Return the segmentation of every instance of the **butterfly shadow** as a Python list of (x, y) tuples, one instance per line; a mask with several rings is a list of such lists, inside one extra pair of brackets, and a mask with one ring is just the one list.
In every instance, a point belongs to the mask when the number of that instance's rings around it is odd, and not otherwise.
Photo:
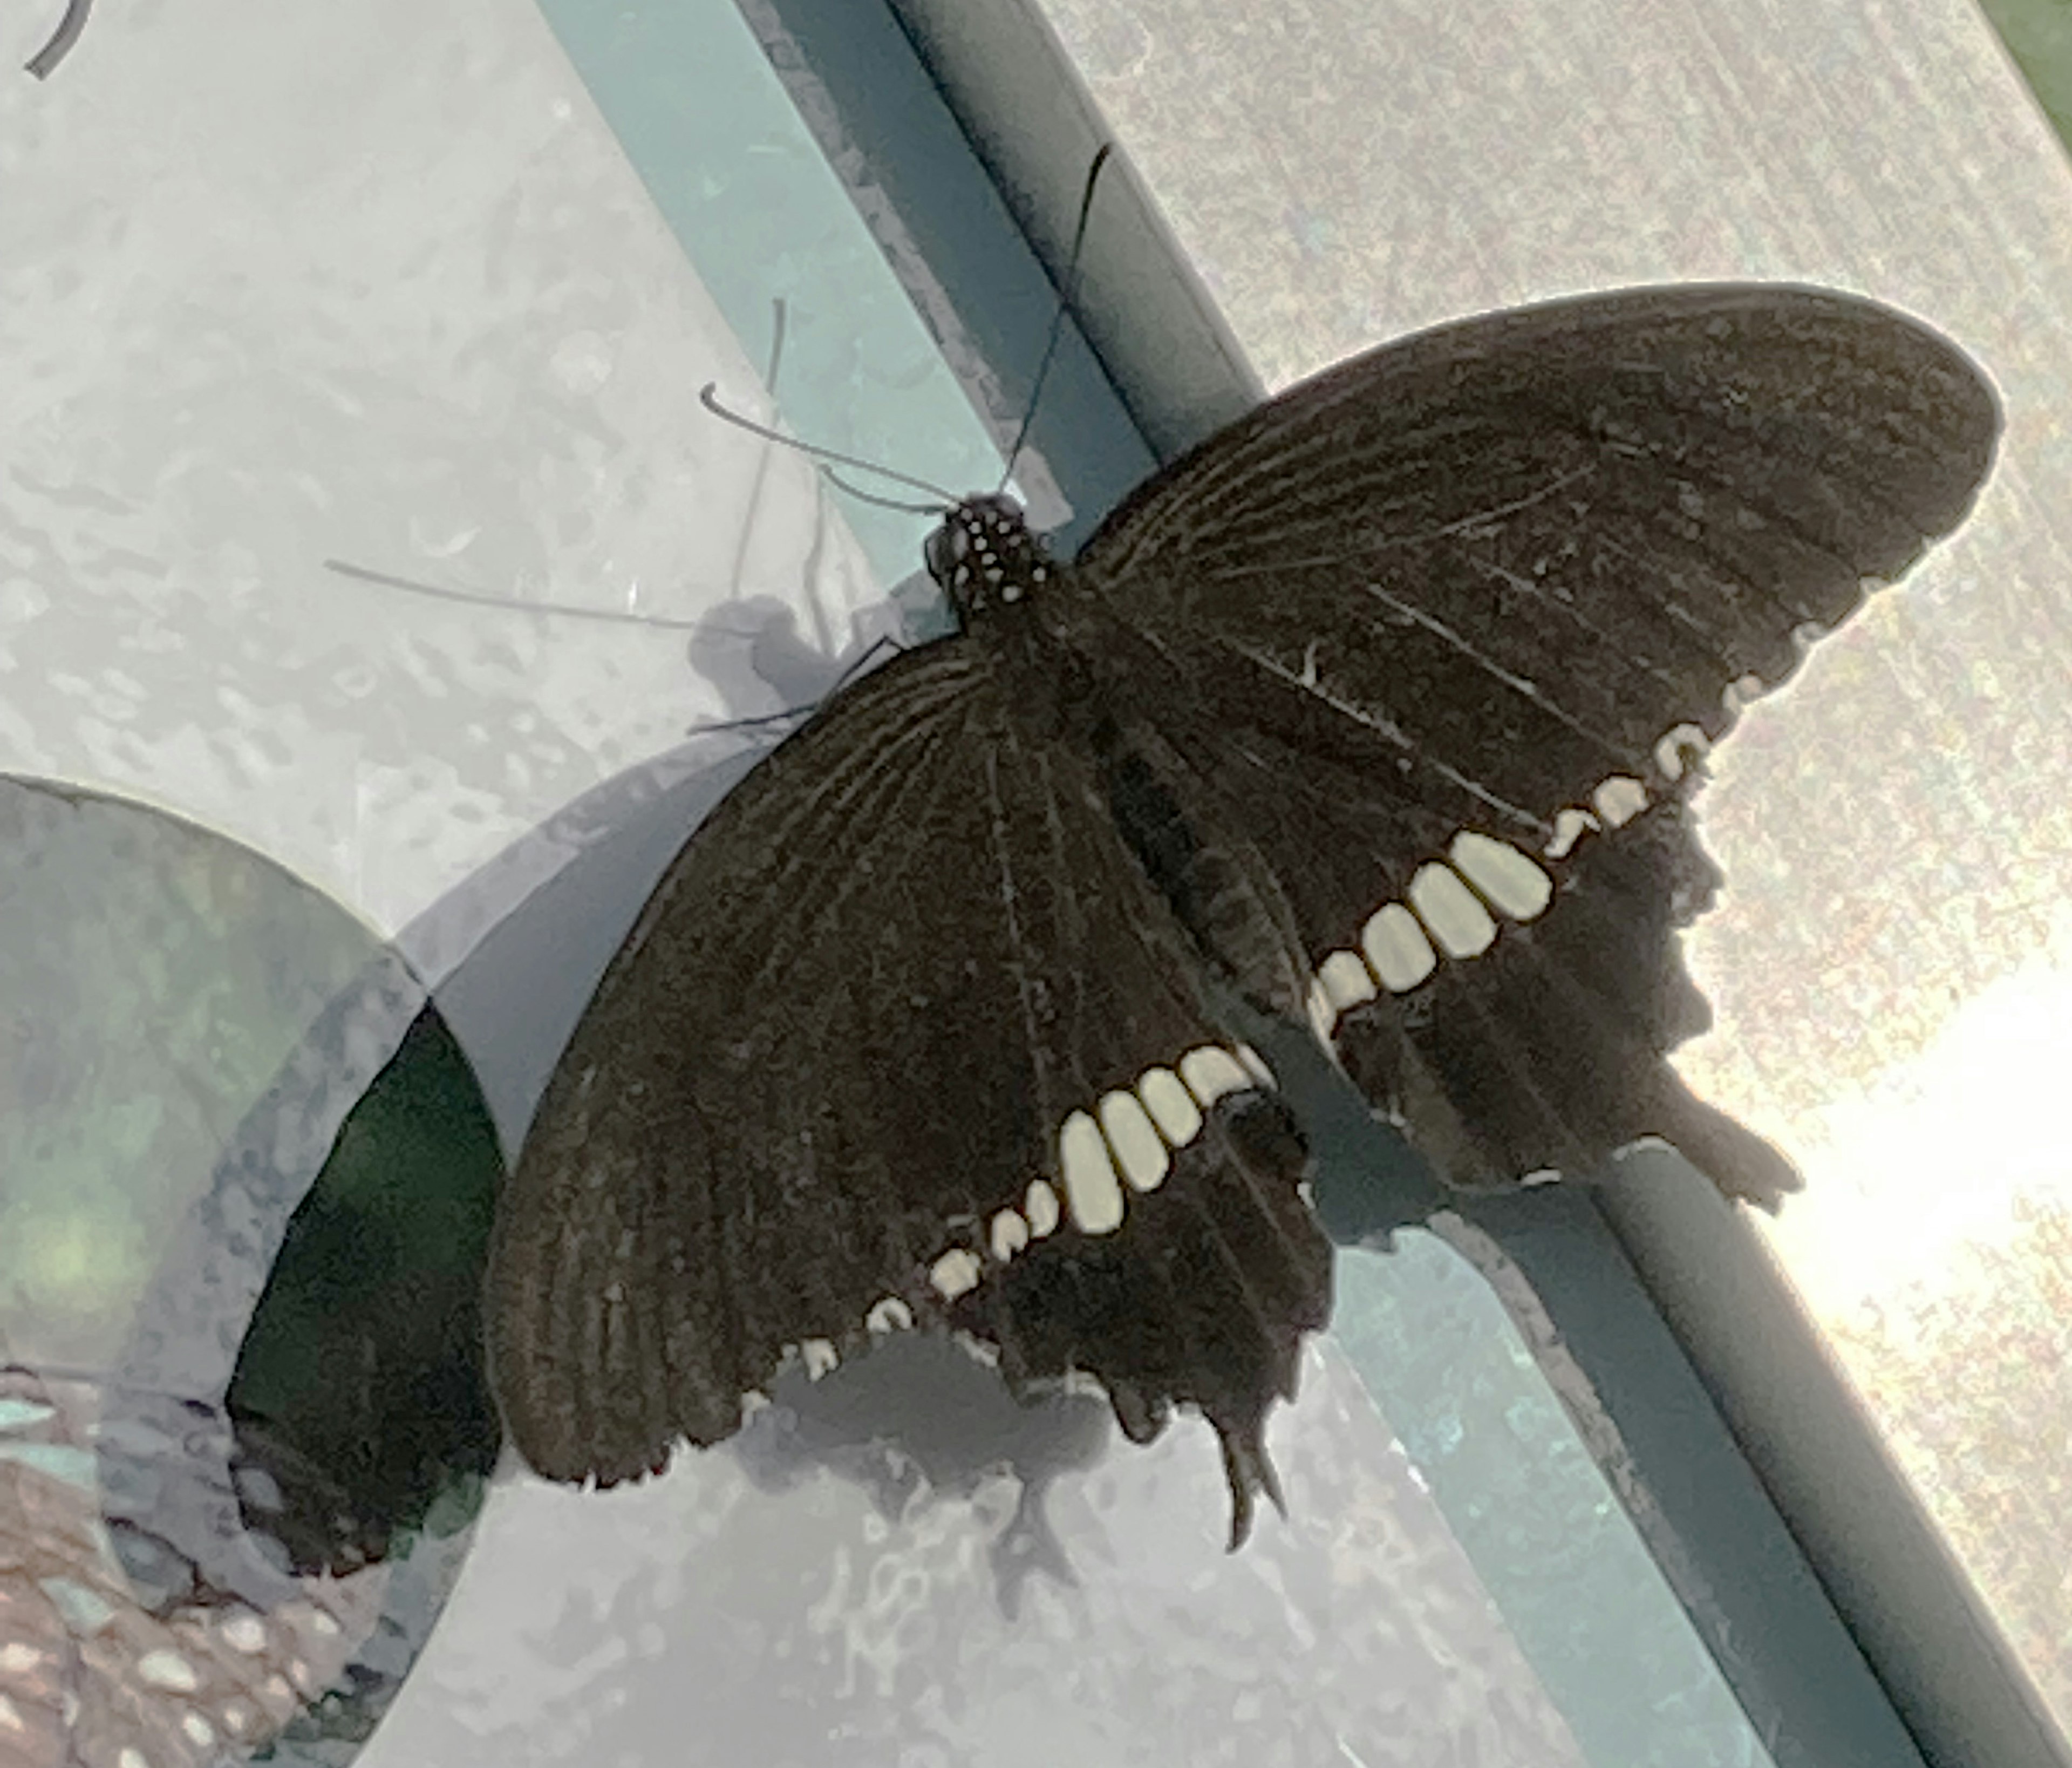
[(1096, 1466), (1112, 1448), (1114, 1430), (1104, 1399), (1065, 1390), (1017, 1400), (993, 1369), (945, 1334), (893, 1334), (873, 1350), (812, 1380), (797, 1370), (787, 1372), (730, 1445), (737, 1463), (750, 1483), (767, 1494), (788, 1491), (822, 1471), (864, 1490), (882, 1515), (895, 1522), (929, 1503), (970, 1501), (989, 1478), (1005, 1470), (1019, 1488), (1015, 1511), (987, 1549), (998, 1603), (1009, 1620), (1018, 1617), (1028, 1579), (1040, 1573), (1068, 1588), (1078, 1581), (1045, 1507), (1049, 1488), (1059, 1475)]

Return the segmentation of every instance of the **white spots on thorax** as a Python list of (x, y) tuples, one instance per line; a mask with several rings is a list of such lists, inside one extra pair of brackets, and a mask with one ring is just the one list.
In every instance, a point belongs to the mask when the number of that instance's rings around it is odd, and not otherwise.
[(1494, 919), (1457, 874), (1443, 864), (1433, 861), (1420, 868), (1412, 878), (1406, 894), (1418, 919), (1449, 956), (1457, 959), (1479, 956), (1494, 943), (1498, 930)]
[(978, 1257), (966, 1248), (955, 1248), (940, 1255), (930, 1268), (930, 1281), (945, 1301), (954, 1301), (976, 1286), (983, 1269)]
[(865, 1316), (865, 1329), (874, 1335), (883, 1335), (895, 1330), (911, 1330), (914, 1323), (912, 1313), (906, 1301), (897, 1297), (887, 1295), (874, 1304)]
[(1067, 1203), (1075, 1226), (1087, 1234), (1104, 1234), (1120, 1227), (1124, 1207), (1120, 1184), (1109, 1149), (1094, 1118), (1082, 1110), (1067, 1116), (1059, 1135), (1058, 1160)]

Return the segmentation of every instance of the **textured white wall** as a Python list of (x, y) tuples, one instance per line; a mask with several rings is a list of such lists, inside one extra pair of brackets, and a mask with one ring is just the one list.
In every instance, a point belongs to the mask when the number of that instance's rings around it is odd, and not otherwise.
[(691, 663), (689, 634), (441, 603), (326, 571), (327, 557), (490, 596), (694, 620), (738, 595), (820, 601), (837, 647), (871, 585), (837, 516), (823, 520), (809, 468), (791, 456), (771, 462), (753, 516), (750, 498), (765, 450), (697, 410), (705, 380), (751, 393), (758, 383), (535, 10), (459, 0), (437, 6), (183, 3), (103, 7), (56, 76), (0, 80), (0, 767), (138, 794), (257, 846), (390, 931), (585, 787), (679, 742), (694, 721), (778, 709), (778, 696), (733, 706)]

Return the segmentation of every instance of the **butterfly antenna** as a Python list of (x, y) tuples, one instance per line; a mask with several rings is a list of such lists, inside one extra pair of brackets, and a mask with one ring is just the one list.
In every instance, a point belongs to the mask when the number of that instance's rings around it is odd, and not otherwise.
[(527, 602), (441, 586), (380, 572), (334, 558), (323, 560), (323, 568), (342, 576), (457, 604), (486, 607), (506, 614), (528, 614), (557, 616), (601, 623), (689, 631), (722, 631), (706, 622), (552, 602)]
[(1054, 310), (1046, 346), (1034, 376), (1023, 420), (1008, 454), (1000, 488), (1004, 491), (1027, 438), (1037, 409), (1040, 395), (1061, 340), (1063, 325), (1076, 294), (1083, 244), (1099, 177), (1114, 150), (1110, 142), (1099, 147), (1090, 165), (1083, 192), (1067, 263), (1064, 286)]
[(820, 470), (824, 477), (837, 489), (851, 497), (869, 504), (898, 512), (919, 515), (935, 515), (942, 513), (937, 505), (911, 503), (871, 494), (849, 483), (832, 467), (824, 466)]
[(815, 458), (870, 472), (926, 492), (940, 501), (927, 508), (927, 513), (944, 512), (956, 506), (959, 499), (933, 483), (861, 458), (800, 441), (748, 419), (724, 407), (716, 398), (717, 382), (709, 382), (700, 391), (701, 403), (713, 415), (740, 429)]
[(85, 31), (92, 0), (70, 0), (51, 39), (25, 65), (25, 70), (39, 80), (47, 80), (71, 51)]

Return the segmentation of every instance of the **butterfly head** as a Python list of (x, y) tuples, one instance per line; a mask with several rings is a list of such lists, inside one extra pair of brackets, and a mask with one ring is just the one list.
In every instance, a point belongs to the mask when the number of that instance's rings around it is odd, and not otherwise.
[(959, 615), (966, 619), (1024, 602), (1049, 580), (1056, 567), (1030, 528), (1019, 505), (1003, 495), (981, 495), (972, 496), (954, 508), (925, 544), (925, 559), (930, 574), (950, 598)]

